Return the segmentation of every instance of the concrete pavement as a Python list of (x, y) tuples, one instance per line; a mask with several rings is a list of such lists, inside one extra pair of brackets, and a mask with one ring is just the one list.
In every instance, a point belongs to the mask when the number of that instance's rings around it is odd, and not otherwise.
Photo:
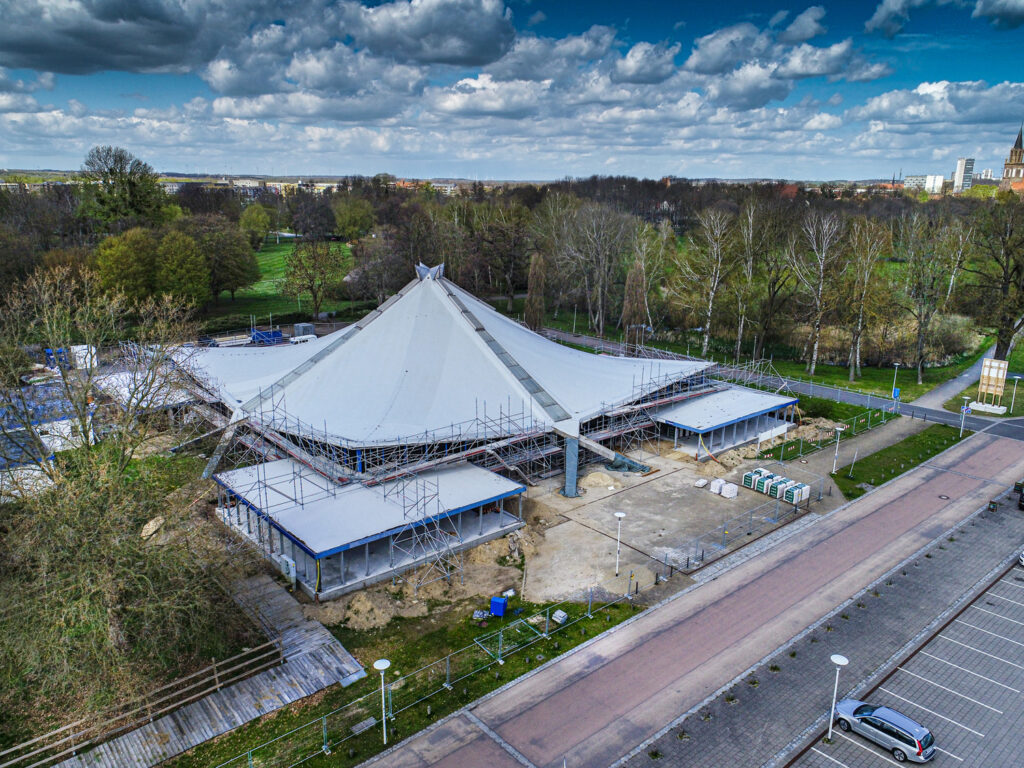
[(639, 617), (400, 744), (370, 763), (399, 768), (476, 765), (527, 765), (557, 768), (567, 756), (571, 765), (602, 766), (613, 763), (742, 672), (789, 641), (795, 635), (978, 508), (1001, 487), (1011, 484), (1024, 470), (1024, 443), (981, 434), (966, 440), (930, 462), (822, 518), (758, 557), (752, 558), (710, 582), (693, 587)]

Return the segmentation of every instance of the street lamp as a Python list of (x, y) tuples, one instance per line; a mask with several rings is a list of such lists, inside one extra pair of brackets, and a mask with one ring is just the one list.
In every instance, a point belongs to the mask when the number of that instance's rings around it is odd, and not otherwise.
[(1015, 396), (1017, 384), (1021, 377), (1018, 375), (1014, 375), (1014, 386), (1013, 393), (1011, 401), (1011, 407), (1010, 412), (1012, 416), (1014, 410)]
[(894, 376), (891, 394), (892, 395), (892, 399), (896, 400), (896, 381), (898, 372), (898, 368), (900, 364), (898, 361), (893, 364), (895, 365)]
[(387, 741), (386, 716), (385, 683), (385, 673), (391, 664), (389, 660), (385, 659), (379, 659), (373, 663), (373, 668), (380, 673), (381, 679), (382, 715), (383, 737), (383, 742), (386, 747)]
[(620, 552), (621, 528), (622, 519), (627, 515), (621, 511), (613, 513), (617, 520), (616, 554), (616, 561), (615, 574), (617, 578), (619, 575)]
[(964, 430), (965, 418), (968, 408), (967, 404), (970, 396), (962, 395), (963, 403), (961, 410), (961, 422), (960, 426), (959, 437), (963, 437), (962, 436)]
[(846, 427), (837, 425), (835, 428), (836, 436), (835, 453), (832, 473), (834, 474), (837, 470), (838, 451), (841, 433)]
[(849, 661), (845, 656), (838, 654), (834, 654), (829, 658), (836, 667), (836, 673), (832, 703), (828, 718), (829, 723), (827, 741), (831, 743), (833, 732), (833, 724), (835, 717), (835, 709), (837, 698), (839, 673), (841, 668), (847, 665)]

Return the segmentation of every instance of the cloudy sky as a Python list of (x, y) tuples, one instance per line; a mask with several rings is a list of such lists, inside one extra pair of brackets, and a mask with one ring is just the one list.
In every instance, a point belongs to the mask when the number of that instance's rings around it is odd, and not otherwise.
[(600, 174), (802, 178), (861, 178), (925, 172), (949, 174), (958, 156), (977, 157), (977, 168), (1000, 169), (1024, 114), (1024, 0), (866, 0), (805, 5), (767, 0), (586, 0), (88, 0), (0, 0), (0, 168), (78, 168), (90, 145), (121, 144), (162, 171), (309, 175), (390, 172), (399, 176), (534, 179)]

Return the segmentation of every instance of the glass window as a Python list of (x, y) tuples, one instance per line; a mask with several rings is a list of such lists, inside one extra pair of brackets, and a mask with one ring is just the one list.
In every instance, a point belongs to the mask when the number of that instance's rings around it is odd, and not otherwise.
[(853, 714), (858, 717), (862, 717), (871, 715), (874, 711), (875, 707), (867, 704), (863, 704), (854, 710)]

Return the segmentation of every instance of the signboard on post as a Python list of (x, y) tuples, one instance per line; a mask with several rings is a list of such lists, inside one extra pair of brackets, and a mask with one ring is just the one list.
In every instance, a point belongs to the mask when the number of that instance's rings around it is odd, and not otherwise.
[[(991, 358), (984, 358), (978, 389), (979, 399), (983, 402), (989, 402), (993, 404), (1003, 396), (1008, 365), (1008, 361)], [(991, 399), (986, 401), (986, 395)]]

